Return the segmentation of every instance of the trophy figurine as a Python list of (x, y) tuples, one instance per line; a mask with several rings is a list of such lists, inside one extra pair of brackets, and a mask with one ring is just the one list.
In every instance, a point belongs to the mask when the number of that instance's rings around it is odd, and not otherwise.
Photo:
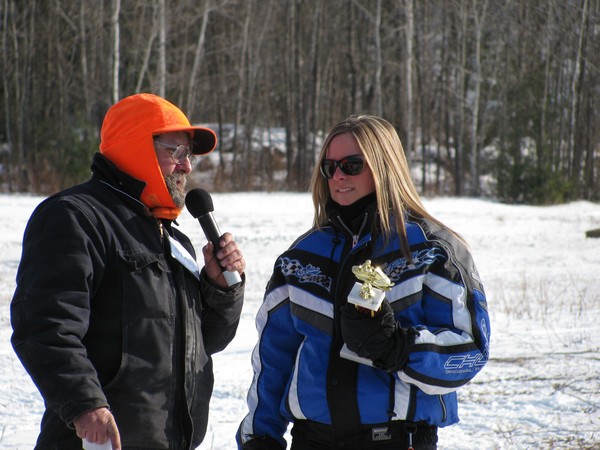
[(348, 297), (348, 302), (354, 304), (357, 309), (362, 312), (369, 312), (372, 318), (379, 309), (385, 297), (384, 291), (388, 291), (394, 284), (390, 280), (379, 267), (373, 267), (370, 260), (366, 260), (364, 264), (352, 267), (352, 271), (359, 281), (364, 283), (356, 282), (354, 285)]

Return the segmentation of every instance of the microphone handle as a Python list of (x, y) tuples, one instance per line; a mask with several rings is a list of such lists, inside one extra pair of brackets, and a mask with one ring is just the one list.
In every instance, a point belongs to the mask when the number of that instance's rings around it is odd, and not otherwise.
[[(198, 217), (198, 219), (207, 239), (213, 243), (214, 254), (216, 254), (219, 249), (219, 244), (221, 233), (211, 211)], [(228, 286), (230, 287), (242, 281), (240, 274), (236, 271), (229, 271), (222, 268), (223, 274)]]
[(102, 444), (98, 444), (89, 442), (85, 437), (82, 441), (82, 445), (84, 450), (112, 450), (112, 445), (109, 440), (106, 443)]
[(207, 239), (213, 243), (214, 247), (215, 254), (219, 248), (219, 242), (221, 235), (221, 233), (211, 211), (205, 214), (198, 217), (201, 227), (204, 232)]

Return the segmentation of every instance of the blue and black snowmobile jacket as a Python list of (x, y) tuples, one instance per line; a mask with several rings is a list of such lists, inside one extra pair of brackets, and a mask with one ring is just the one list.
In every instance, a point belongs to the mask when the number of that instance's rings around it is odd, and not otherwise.
[[(259, 339), (252, 355), (254, 375), (248, 395), (249, 413), (241, 423), (237, 437), (239, 446), (255, 437), (270, 437), (285, 447), (284, 435), (290, 422), (306, 421), (330, 426), (333, 434), (345, 435), (371, 424), (387, 424), (389, 420), (422, 423), (443, 427), (458, 422), (456, 390), (468, 383), (482, 368), (488, 359), (490, 329), (486, 298), (481, 282), (467, 246), (451, 232), (428, 220), (408, 217), (406, 228), (412, 261), (403, 258), (399, 238), (395, 233), (387, 242), (370, 226), (354, 246), (351, 235), (336, 217), (332, 217), (330, 226), (311, 230), (300, 237), (277, 260), (256, 320)], [(381, 268), (395, 285), (385, 294), (401, 327), (419, 331), (409, 353), (407, 363), (398, 371), (390, 374), (364, 360), (346, 355), (340, 329), (340, 307), (344, 305), (357, 278), (352, 273), (352, 266), (363, 264), (367, 259)]]

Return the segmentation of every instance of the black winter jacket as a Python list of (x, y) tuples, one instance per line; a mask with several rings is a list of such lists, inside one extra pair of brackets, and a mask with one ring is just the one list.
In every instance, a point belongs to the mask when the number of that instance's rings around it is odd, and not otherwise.
[(168, 235), (178, 241), (195, 258), (195, 253), (188, 238), (165, 221), (159, 222), (138, 199), (145, 184), (121, 172), (101, 155), (96, 154), (92, 165), (93, 175), (89, 181), (52, 196), (37, 207), (26, 228), (15, 294), (11, 305), (12, 345), (44, 398), (46, 406), (36, 449), (82, 449), (71, 422), (84, 411), (108, 405), (115, 417), (124, 448), (194, 448), (200, 444), (206, 432), (209, 401), (213, 385), (211, 354), (222, 350), (235, 335), (243, 300), (243, 283), (226, 292), (214, 287), (201, 272), (199, 279), (171, 256)]

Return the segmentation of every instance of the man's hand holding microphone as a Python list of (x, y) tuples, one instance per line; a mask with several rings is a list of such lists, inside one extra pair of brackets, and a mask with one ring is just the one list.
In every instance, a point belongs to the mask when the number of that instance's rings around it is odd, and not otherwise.
[(230, 233), (221, 234), (213, 215), (214, 207), (209, 193), (202, 189), (193, 189), (186, 195), (185, 203), (188, 210), (193, 217), (198, 219), (208, 241), (207, 245), (202, 248), (205, 262), (205, 272), (209, 279), (217, 286), (224, 289), (241, 282), (241, 275), (244, 271), (246, 265), (242, 254)]

